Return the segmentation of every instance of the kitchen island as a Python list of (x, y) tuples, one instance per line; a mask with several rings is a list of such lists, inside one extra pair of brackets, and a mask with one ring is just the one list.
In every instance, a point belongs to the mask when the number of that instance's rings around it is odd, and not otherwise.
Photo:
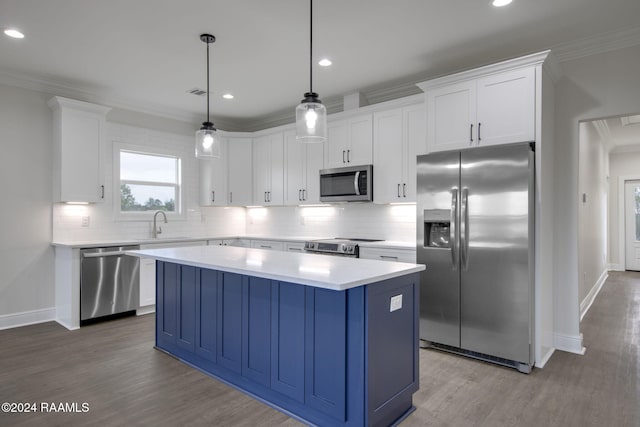
[(308, 424), (326, 426), (383, 426), (396, 424), (413, 411), (412, 396), (418, 388), (418, 358), (419, 272), (425, 269), (422, 265), (231, 247), (199, 246), (191, 247), (130, 251), (130, 255), (155, 258), (157, 263), (156, 347), (192, 366)]

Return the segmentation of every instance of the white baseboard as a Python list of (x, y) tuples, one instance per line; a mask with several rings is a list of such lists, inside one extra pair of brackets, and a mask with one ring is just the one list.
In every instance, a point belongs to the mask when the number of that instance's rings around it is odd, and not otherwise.
[(608, 270), (604, 270), (601, 275), (588, 294), (580, 304), (580, 321), (582, 321), (585, 315), (595, 300), (598, 294), (602, 288), (605, 282), (608, 277)]
[(58, 318), (56, 318), (55, 321), (62, 326), (71, 331), (74, 330), (76, 330), (80, 328), (80, 326), (67, 323)]
[(586, 351), (586, 347), (583, 347), (582, 342), (583, 338), (581, 334), (577, 336), (573, 335), (566, 335), (555, 333), (554, 336), (554, 345), (557, 350), (565, 351), (576, 354), (584, 355)]
[(608, 270), (611, 271), (625, 271), (625, 266), (617, 263), (614, 264), (612, 263), (610, 264), (608, 264)]
[(150, 305), (141, 307), (136, 310), (136, 314), (137, 316), (149, 314), (155, 312), (155, 304)]
[(535, 367), (538, 368), (544, 368), (544, 367), (548, 362), (551, 357), (554, 353), (555, 352), (555, 348), (550, 348), (546, 353), (541, 359), (540, 361), (536, 361)]
[(50, 321), (54, 321), (56, 316), (56, 311), (55, 307), (29, 311), (4, 315), (0, 315), (0, 330), (7, 329)]

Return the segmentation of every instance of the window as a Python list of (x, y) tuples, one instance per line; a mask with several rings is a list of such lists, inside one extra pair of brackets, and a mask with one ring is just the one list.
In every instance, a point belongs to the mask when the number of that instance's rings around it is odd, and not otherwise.
[(161, 210), (175, 214), (181, 214), (181, 161), (179, 157), (172, 155), (139, 151), (120, 147), (116, 149), (117, 172), (119, 176), (120, 202), (118, 206), (117, 197), (115, 209), (121, 216), (133, 216), (142, 212)]

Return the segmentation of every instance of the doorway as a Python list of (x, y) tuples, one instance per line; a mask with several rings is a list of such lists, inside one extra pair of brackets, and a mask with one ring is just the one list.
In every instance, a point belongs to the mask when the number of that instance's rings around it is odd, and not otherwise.
[(631, 180), (625, 181), (624, 194), (625, 242), (625, 270), (640, 271), (640, 180)]

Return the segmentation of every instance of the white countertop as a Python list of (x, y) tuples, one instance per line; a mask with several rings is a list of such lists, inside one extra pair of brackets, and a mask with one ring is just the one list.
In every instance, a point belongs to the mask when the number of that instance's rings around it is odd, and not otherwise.
[(390, 262), (334, 256), (223, 246), (196, 246), (188, 247), (128, 251), (127, 254), (181, 264), (300, 284), (339, 291), (425, 270), (425, 265), (396, 262)]
[[(84, 248), (135, 245), (144, 245), (173, 243), (194, 241), (219, 240), (246, 239), (251, 240), (264, 240), (302, 243), (309, 240), (314, 240), (333, 237), (293, 236), (285, 237), (254, 235), (248, 235), (240, 236), (237, 235), (233, 236), (197, 236), (193, 237), (183, 236), (163, 236), (158, 238), (122, 239), (103, 239), (76, 241), (69, 240), (52, 242), (52, 246), (58, 246), (74, 248)], [(409, 242), (384, 240), (377, 242), (359, 242), (359, 246), (364, 247), (415, 250), (415, 242)]]

